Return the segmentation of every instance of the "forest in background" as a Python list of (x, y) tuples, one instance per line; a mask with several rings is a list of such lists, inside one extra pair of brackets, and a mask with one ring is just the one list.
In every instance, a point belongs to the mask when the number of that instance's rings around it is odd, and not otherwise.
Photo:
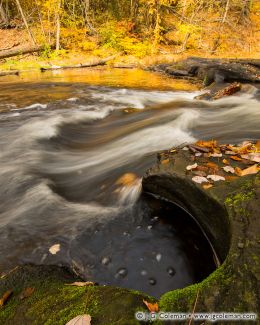
[[(83, 52), (102, 57), (114, 52), (118, 52), (139, 58), (152, 55), (169, 53), (173, 54), (194, 53), (203, 56), (216, 55), (225, 56), (229, 55), (257, 57), (259, 38), (259, 24), (260, 6), (259, 1), (246, 0), (135, 0), (7, 0), (0, 0), (0, 33), (13, 30), (17, 31), (17, 35), (22, 32), (26, 33), (26, 41), (32, 45), (44, 45), (44, 55), (51, 56), (52, 49), (60, 52), (73, 51)], [(7, 48), (2, 44), (3, 50)]]

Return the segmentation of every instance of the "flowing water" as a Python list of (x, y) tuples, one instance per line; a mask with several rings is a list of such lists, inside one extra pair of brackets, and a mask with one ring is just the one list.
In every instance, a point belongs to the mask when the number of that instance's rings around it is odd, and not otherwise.
[[(225, 142), (233, 143), (248, 139), (260, 138), (260, 108), (252, 93), (211, 102), (192, 100), (199, 93), (197, 86), (148, 72), (136, 70), (103, 70), (95, 69), (4, 77), (0, 81), (0, 198), (0, 272), (22, 263), (67, 265), (88, 280), (94, 280), (102, 284), (112, 284), (141, 290), (157, 296), (171, 289), (183, 287), (200, 280), (209, 274), (215, 267), (212, 252), (209, 244), (196, 224), (186, 213), (170, 204), (141, 194), (141, 178), (145, 171), (155, 163), (157, 151), (202, 139), (215, 139)], [(59, 251), (55, 254), (50, 254), (49, 247), (59, 245)]]

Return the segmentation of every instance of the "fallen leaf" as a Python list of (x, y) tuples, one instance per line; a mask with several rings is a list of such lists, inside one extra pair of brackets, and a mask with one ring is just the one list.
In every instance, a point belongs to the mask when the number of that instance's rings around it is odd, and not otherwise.
[(252, 166), (242, 170), (241, 171), (239, 176), (245, 176), (247, 175), (254, 174), (258, 173), (259, 169), (257, 164), (256, 164)]
[(49, 252), (53, 255), (54, 255), (58, 252), (60, 251), (60, 244), (55, 244), (49, 248)]
[(240, 156), (244, 159), (251, 160), (251, 161), (260, 163), (260, 153), (248, 153), (250, 154), (242, 155)]
[(0, 300), (0, 307), (3, 306), (12, 294), (14, 292), (11, 290), (7, 290), (3, 295)]
[(195, 176), (192, 178), (192, 182), (193, 181), (200, 184), (202, 183), (209, 182), (207, 178), (202, 176)]
[[(118, 185), (131, 186), (138, 178), (136, 174), (132, 173), (127, 173), (123, 175), (116, 181), (117, 186)], [(162, 162), (163, 164), (163, 161)]]
[(20, 299), (24, 299), (30, 297), (33, 293), (35, 289), (36, 288), (29, 287), (27, 288), (25, 288), (20, 295)]
[(255, 147), (257, 150), (257, 152), (260, 152), (260, 140), (258, 140), (255, 145)]
[(206, 190), (214, 186), (211, 184), (205, 184), (201, 186)]
[(235, 173), (239, 176), (241, 176), (242, 171), (239, 167), (235, 167)]
[(223, 159), (222, 162), (225, 164), (229, 164), (229, 161), (227, 159)]
[(225, 181), (225, 177), (218, 175), (208, 175), (207, 178), (212, 180), (216, 182), (217, 181)]
[(197, 169), (198, 171), (202, 171), (207, 172), (209, 168), (206, 166), (198, 166)]
[(143, 301), (144, 303), (147, 307), (150, 312), (158, 312), (159, 310), (159, 308), (158, 303), (150, 303), (144, 300)]
[(215, 171), (217, 171), (219, 168), (220, 167), (216, 164), (212, 162), (208, 162), (207, 164), (206, 162), (206, 166), (211, 169)]
[(192, 172), (194, 173), (193, 174), (197, 176), (199, 176), (206, 177), (207, 175), (208, 174), (201, 170), (196, 170)]
[(169, 163), (171, 161), (169, 159), (165, 159), (161, 161), (162, 165), (163, 163), (164, 165)]
[(225, 172), (234, 174), (235, 173), (235, 169), (231, 166), (224, 166), (226, 167), (222, 167)]
[(222, 153), (211, 153), (210, 156), (213, 157), (217, 158), (222, 157)]
[(235, 176), (231, 176), (227, 175), (228, 176), (225, 176), (226, 181), (233, 181), (237, 179), (239, 177)]
[(231, 159), (236, 161), (240, 161), (243, 159), (237, 156), (230, 156)]
[(187, 171), (195, 169), (198, 167), (198, 164), (196, 163), (192, 165), (188, 165), (186, 168), (186, 170), (189, 170)]
[(67, 323), (65, 324), (68, 325), (91, 325), (91, 316), (87, 314), (83, 315), (81, 315), (77, 316), (71, 320)]
[(237, 153), (233, 151), (225, 151), (225, 154), (228, 155), (235, 155)]
[(213, 141), (198, 141), (197, 140), (196, 145), (201, 147), (212, 148), (217, 147), (217, 141), (215, 140), (211, 140)]
[(89, 281), (85, 282), (75, 282), (67, 284), (64, 285), (75, 286), (81, 287), (88, 286), (94, 286), (95, 284), (94, 282)]

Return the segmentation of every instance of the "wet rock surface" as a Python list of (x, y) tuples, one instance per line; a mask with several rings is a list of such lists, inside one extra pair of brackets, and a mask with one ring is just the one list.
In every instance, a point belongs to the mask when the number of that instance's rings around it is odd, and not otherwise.
[(254, 59), (243, 60), (227, 59), (210, 59), (195, 57), (189, 57), (187, 59), (170, 64), (162, 64), (151, 67), (152, 71), (164, 72), (169, 75), (175, 77), (201, 80), (205, 86), (208, 86), (214, 82), (220, 84), (220, 83), (237, 81), (247, 83), (260, 83), (260, 60)]
[[(201, 152), (195, 143), (195, 152), (188, 148), (180, 148), (162, 152), (158, 156), (158, 162), (156, 166), (149, 170), (143, 180), (143, 187), (144, 191), (168, 200), (175, 202), (191, 213), (203, 228), (221, 260), (225, 262), (205, 280), (195, 285), (183, 289), (170, 292), (162, 296), (159, 303), (161, 310), (187, 312), (191, 312), (198, 294), (198, 299), (196, 307), (197, 312), (216, 312), (220, 311), (233, 312), (259, 312), (259, 305), (260, 289), (259, 285), (260, 275), (259, 261), (260, 257), (260, 240), (259, 233), (260, 221), (259, 217), (260, 183), (259, 172), (245, 176), (228, 176), (228, 172), (224, 170), (226, 160), (228, 159), (224, 153), (209, 157), (209, 153)], [(199, 184), (193, 180), (197, 167), (187, 170), (187, 166), (197, 166), (204, 166), (208, 164), (208, 169), (204, 170), (207, 182)], [(214, 185), (209, 187), (207, 175), (221, 173), (226, 180), (218, 181), (209, 180)], [(243, 160), (234, 160), (231, 164), (240, 164), (236, 168), (242, 170)], [(209, 168), (215, 168), (215, 172)], [(195, 155), (200, 151), (201, 154)]]

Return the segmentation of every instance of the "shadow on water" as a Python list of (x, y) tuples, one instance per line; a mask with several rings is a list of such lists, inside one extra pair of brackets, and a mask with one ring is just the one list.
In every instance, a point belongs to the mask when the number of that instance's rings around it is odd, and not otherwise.
[[(172, 203), (159, 200), (143, 194), (130, 211), (124, 211), (124, 215), (120, 215), (103, 227), (98, 225), (92, 234), (83, 230), (71, 244), (71, 257), (85, 278), (96, 281), (102, 284), (109, 284), (139, 290), (157, 297), (170, 290), (183, 287), (200, 281), (210, 274), (215, 268), (213, 254), (210, 246), (196, 222), (184, 211)], [(91, 246), (91, 254), (89, 249)]]

